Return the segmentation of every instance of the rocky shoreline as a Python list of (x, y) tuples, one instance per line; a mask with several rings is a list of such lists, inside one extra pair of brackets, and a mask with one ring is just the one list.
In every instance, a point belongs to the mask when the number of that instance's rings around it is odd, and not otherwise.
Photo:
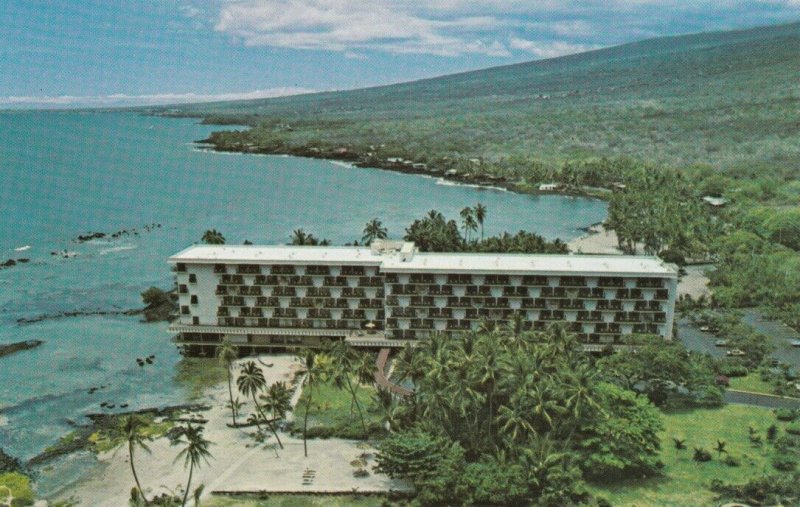
[(541, 190), (529, 187), (521, 182), (511, 181), (502, 176), (495, 176), (472, 172), (459, 172), (453, 169), (443, 170), (404, 159), (381, 159), (364, 155), (344, 149), (323, 151), (317, 148), (300, 147), (288, 150), (275, 150), (247, 145), (228, 147), (219, 146), (210, 138), (195, 141), (195, 143), (215, 152), (267, 155), (285, 155), (306, 158), (318, 159), (351, 164), (356, 167), (384, 170), (406, 174), (429, 176), (458, 184), (473, 185), (490, 189), (498, 189), (521, 194), (536, 195), (558, 195), (604, 199), (605, 195), (597, 189), (590, 190), (585, 188), (564, 186), (554, 190)]
[(28, 341), (15, 342), (15, 343), (0, 345), (0, 357), (10, 355), (14, 353), (32, 349), (37, 347), (45, 343), (41, 340), (26, 340)]
[(121, 417), (132, 414), (141, 415), (149, 415), (155, 417), (163, 417), (172, 419), (183, 413), (194, 412), (200, 412), (209, 410), (211, 406), (204, 404), (183, 404), (173, 406), (149, 408), (112, 414), (95, 413), (86, 415), (90, 422), (86, 424), (77, 426), (75, 430), (63, 438), (57, 443), (31, 459), (26, 463), (25, 467), (34, 467), (46, 464), (57, 458), (79, 451), (92, 449), (94, 443), (89, 437), (98, 431), (110, 430), (116, 426)]

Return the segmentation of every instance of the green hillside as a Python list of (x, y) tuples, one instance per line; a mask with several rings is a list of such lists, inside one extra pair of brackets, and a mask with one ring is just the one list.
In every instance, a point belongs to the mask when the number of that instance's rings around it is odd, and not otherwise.
[(376, 88), (250, 101), (181, 106), (160, 110), (182, 115), (201, 116), (214, 123), (242, 123), (256, 127), (251, 133), (214, 137), (218, 148), (294, 154), (310, 148), (323, 153), (345, 147), (363, 159), (370, 152), (374, 158), (401, 156), (435, 164), (450, 159), (481, 157), (487, 164), (526, 165), (533, 159), (549, 166), (571, 160), (602, 156), (626, 156), (676, 167), (699, 163), (725, 168), (767, 164), (795, 170), (800, 164), (800, 23), (739, 31), (711, 33), (654, 39), (555, 59), (525, 63)]

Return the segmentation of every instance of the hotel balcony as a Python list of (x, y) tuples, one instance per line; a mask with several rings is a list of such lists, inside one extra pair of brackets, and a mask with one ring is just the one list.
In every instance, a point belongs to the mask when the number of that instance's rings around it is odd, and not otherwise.
[(272, 265), (270, 268), (270, 273), (274, 275), (293, 275), (296, 273), (295, 266), (291, 265)]

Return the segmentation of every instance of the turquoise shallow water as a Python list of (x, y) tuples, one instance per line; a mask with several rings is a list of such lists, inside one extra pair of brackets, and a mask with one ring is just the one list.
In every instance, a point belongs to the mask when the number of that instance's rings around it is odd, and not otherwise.
[[(163, 324), (141, 324), (136, 317), (112, 316), (72, 317), (19, 325), (17, 319), (69, 311), (119, 310), (140, 307), (140, 292), (152, 285), (167, 288), (173, 283), (165, 258), (199, 239), (205, 229), (217, 228), (232, 242), (284, 243), (298, 226), (339, 244), (359, 238), (364, 223), (373, 217), (381, 218), (392, 236), (401, 237), (404, 226), (433, 208), (455, 218), (460, 208), (482, 201), (488, 208), (486, 234), (524, 229), (567, 240), (580, 235), (579, 228), (605, 219), (606, 204), (598, 200), (552, 196), (525, 196), (501, 191), (439, 184), (435, 179), (344, 166), (330, 162), (283, 157), (209, 153), (198, 149), (191, 141), (205, 138), (213, 128), (192, 121), (145, 117), (129, 113), (20, 112), (0, 114), (0, 259), (26, 257), (32, 262), (0, 271), (0, 343), (39, 338), (47, 342), (40, 348), (0, 359), (0, 446), (13, 455), (28, 459), (53, 442), (86, 413), (100, 411), (99, 402), (127, 403), (133, 408), (184, 402), (189, 392), (175, 377), (180, 358)], [(72, 239), (89, 231), (111, 232), (135, 228), (140, 234), (76, 244)], [(156, 354), (155, 364), (139, 369), (134, 358)], [(67, 260), (49, 253), (65, 249), (78, 255)], [(108, 386), (92, 395), (87, 392), (90, 386)], [(145, 231), (142, 226), (158, 222), (162, 227)]]

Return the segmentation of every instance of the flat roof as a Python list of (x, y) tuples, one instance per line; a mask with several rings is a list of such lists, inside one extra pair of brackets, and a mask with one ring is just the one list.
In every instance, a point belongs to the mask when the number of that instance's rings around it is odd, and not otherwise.
[(299, 263), (364, 264), (370, 264), (379, 265), (386, 257), (378, 254), (374, 254), (369, 247), (304, 246), (272, 245), (208, 245), (202, 244), (189, 247), (182, 251), (175, 254), (167, 260), (172, 263), (182, 262), (191, 263), (239, 263), (243, 264), (252, 263), (279, 263), (295, 264)]
[(194, 245), (168, 258), (169, 262), (246, 264), (250, 263), (287, 264), (348, 264), (380, 266), (381, 270), (387, 272), (482, 273), (572, 275), (576, 274), (614, 276), (677, 277), (677, 270), (674, 265), (669, 264), (656, 257), (642, 256), (565, 254), (561, 255), (525, 254), (426, 253), (417, 252), (410, 256), (401, 256), (396, 252), (380, 254), (374, 253), (367, 247), (342, 247), (326, 246)]
[(568, 254), (564, 255), (518, 254), (427, 253), (417, 253), (409, 260), (405, 262), (396, 257), (386, 257), (381, 265), (381, 270), (387, 272), (396, 272), (483, 273), (490, 274), (495, 273), (516, 274), (537, 273), (558, 275), (589, 274), (605, 275), (677, 277), (677, 270), (657, 257), (643, 256), (607, 256)]

